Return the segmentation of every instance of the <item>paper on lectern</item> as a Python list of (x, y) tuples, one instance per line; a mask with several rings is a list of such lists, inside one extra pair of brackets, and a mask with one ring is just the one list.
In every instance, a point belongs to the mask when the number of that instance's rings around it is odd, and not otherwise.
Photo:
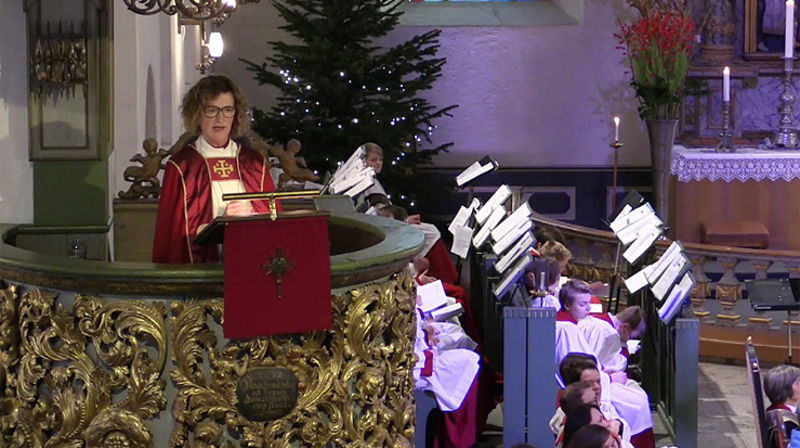
[(678, 276), (684, 271), (684, 267), (688, 266), (689, 262), (683, 254), (681, 254), (673, 260), (665, 270), (656, 283), (652, 288), (653, 294), (657, 300), (661, 301), (674, 283), (678, 281)]
[(499, 223), (506, 214), (506, 210), (504, 205), (499, 205), (493, 209), (488, 219), (486, 219), (482, 227), (473, 239), (473, 246), (479, 249), (489, 237), (493, 228)]
[(528, 219), (524, 220), (518, 226), (512, 229), (491, 247), (494, 254), (499, 255), (507, 249), (525, 233), (531, 230), (533, 226), (532, 222)]
[(524, 257), (519, 259), (514, 265), (505, 275), (493, 290), (493, 293), (499, 300), (517, 280), (522, 274), (528, 264), (532, 259), (531, 255), (527, 255)]
[(466, 226), (458, 226), (454, 228), (453, 237), (453, 241), (451, 249), (451, 253), (455, 254), (465, 260), (468, 254), (474, 230), (473, 228)]
[(686, 272), (679, 283), (673, 287), (668, 298), (667, 298), (659, 309), (659, 316), (663, 322), (668, 324), (680, 309), (686, 297), (692, 290), (695, 286), (696, 283), (691, 273), (692, 272)]
[(522, 222), (530, 220), (530, 216), (533, 212), (527, 202), (519, 207), (492, 230), (491, 235), (493, 240), (498, 241), (506, 234)]
[(494, 209), (504, 203), (512, 194), (509, 186), (504, 184), (500, 186), (484, 205), (476, 211), (476, 219), (479, 224), (484, 225), (485, 221), (487, 220)]
[(510, 264), (520, 256), (528, 253), (528, 249), (534, 244), (533, 236), (529, 233), (521, 238), (519, 242), (512, 247), (504, 256), (499, 259), (495, 265), (497, 271), (502, 274)]

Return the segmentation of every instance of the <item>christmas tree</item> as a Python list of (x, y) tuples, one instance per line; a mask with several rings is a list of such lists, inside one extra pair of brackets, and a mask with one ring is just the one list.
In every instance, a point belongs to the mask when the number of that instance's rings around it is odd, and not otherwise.
[(258, 82), (280, 88), (279, 103), (268, 111), (254, 110), (253, 129), (269, 142), (280, 143), (295, 137), (303, 143), (303, 154), (310, 168), (320, 173), (331, 172), (360, 145), (367, 142), (377, 143), (384, 149), (384, 167), (379, 179), (395, 203), (414, 211), (426, 197), (432, 197), (429, 183), (412, 181), (417, 164), (431, 162), (431, 157), (453, 144), (447, 143), (432, 147), (431, 136), (436, 127), (435, 120), (448, 114), (456, 105), (437, 108), (421, 96), (441, 75), (444, 58), (437, 58), (439, 30), (432, 30), (390, 47), (382, 47), (375, 41), (391, 32), (398, 24), (402, 0), (273, 0), (274, 5), (285, 22), (281, 28), (296, 38), (296, 42), (268, 42), (275, 53), (260, 64), (244, 60)]

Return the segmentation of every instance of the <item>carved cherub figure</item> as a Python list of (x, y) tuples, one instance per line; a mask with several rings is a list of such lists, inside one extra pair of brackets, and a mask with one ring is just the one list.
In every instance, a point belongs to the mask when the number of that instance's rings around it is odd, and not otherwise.
[(127, 192), (119, 191), (119, 198), (135, 199), (141, 197), (145, 198), (150, 197), (158, 198), (160, 191), (160, 182), (157, 176), (161, 167), (162, 160), (172, 152), (162, 149), (158, 149), (158, 145), (155, 139), (149, 138), (143, 142), (143, 148), (145, 151), (145, 155), (138, 153), (133, 156), (129, 161), (141, 163), (142, 167), (132, 166), (125, 169), (123, 175), (124, 179), (132, 183)]
[(279, 176), (279, 184), (282, 184), (292, 179), (299, 182), (310, 181), (316, 181), (320, 178), (306, 167), (305, 159), (299, 155), (301, 144), (299, 140), (295, 139), (291, 139), (286, 144), (286, 148), (283, 152), (278, 154), (279, 159), (284, 173)]

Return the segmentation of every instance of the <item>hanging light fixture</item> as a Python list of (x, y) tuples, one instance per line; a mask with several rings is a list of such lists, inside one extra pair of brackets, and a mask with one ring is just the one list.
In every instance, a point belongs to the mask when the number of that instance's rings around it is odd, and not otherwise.
[[(162, 12), (169, 15), (173, 15), (178, 13), (185, 18), (198, 21), (212, 20), (219, 25), (226, 20), (237, 7), (237, 0), (122, 0), (128, 9), (140, 15), (150, 15)], [(261, 0), (239, 0), (239, 4), (257, 3)]]
[(218, 58), (222, 56), (224, 48), (224, 44), (221, 33), (216, 31), (210, 33), (207, 41), (204, 41), (201, 48), (202, 53), (201, 58), (201, 62), (196, 65), (196, 69), (200, 71), (204, 75), (213, 65)]

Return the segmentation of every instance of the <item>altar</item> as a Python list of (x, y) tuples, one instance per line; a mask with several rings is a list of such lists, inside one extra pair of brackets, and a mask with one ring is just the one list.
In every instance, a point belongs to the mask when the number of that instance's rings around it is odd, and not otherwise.
[(713, 148), (688, 148), (675, 144), (672, 156), (671, 167), (669, 215), (669, 234), (671, 238), (687, 242), (702, 242), (701, 227), (726, 222), (759, 222), (765, 225), (769, 232), (769, 250), (800, 250), (800, 228), (797, 224), (800, 219), (800, 189), (800, 151), (785, 150), (777, 151), (752, 148), (740, 148), (734, 153), (716, 153)]

